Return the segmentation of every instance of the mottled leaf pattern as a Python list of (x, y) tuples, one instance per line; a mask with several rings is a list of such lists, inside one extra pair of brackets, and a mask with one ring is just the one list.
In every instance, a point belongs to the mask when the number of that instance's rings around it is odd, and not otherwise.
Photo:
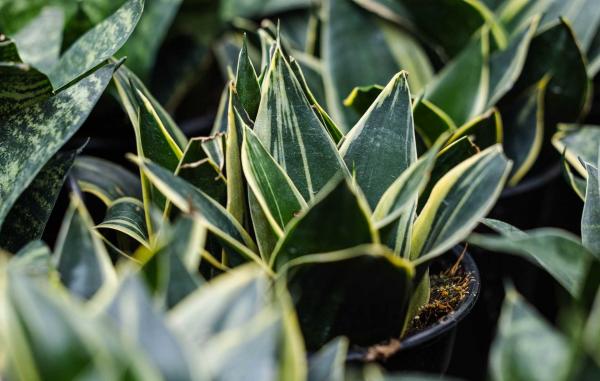
[(116, 66), (109, 65), (101, 68), (79, 82), (45, 101), (31, 105), (19, 111), (0, 121), (0, 140), (4, 143), (0, 148), (0, 159), (3, 169), (0, 179), (0, 225), (19, 196), (33, 180), (37, 174), (45, 164), (78, 129), (85, 120), (107, 85)]

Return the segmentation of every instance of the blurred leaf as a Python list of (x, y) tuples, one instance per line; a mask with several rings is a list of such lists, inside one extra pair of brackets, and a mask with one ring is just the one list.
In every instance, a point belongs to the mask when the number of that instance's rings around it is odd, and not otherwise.
[(62, 224), (55, 248), (57, 266), (61, 282), (75, 295), (84, 299), (90, 299), (101, 291), (110, 292), (116, 287), (116, 275), (109, 256), (102, 242), (93, 228), (93, 222), (81, 200), (74, 196)]
[(25, 276), (45, 281), (49, 280), (56, 275), (56, 270), (52, 258), (52, 254), (48, 246), (42, 240), (34, 240), (21, 248), (11, 259), (8, 266), (8, 272), (16, 271)]
[(190, 366), (182, 347), (174, 335), (167, 327), (163, 321), (162, 316), (154, 310), (150, 297), (142, 282), (136, 276), (129, 276), (121, 284), (115, 296), (106, 310), (121, 331), (140, 347), (148, 356), (154, 366), (158, 369), (165, 380), (174, 380), (181, 381), (193, 379)]
[[(582, 242), (585, 248), (600, 259), (600, 185), (598, 167), (586, 162), (585, 166), (587, 171), (587, 179), (585, 199), (581, 222), (581, 228)], [(596, 149), (600, 149), (599, 145)], [(596, 162), (597, 166), (600, 162)]]
[(229, 21), (237, 17), (251, 18), (256, 17), (261, 17), (298, 9), (307, 8), (311, 5), (310, 0), (264, 0), (260, 1), (252, 0), (222, 0), (220, 3), (219, 13), (223, 20)]
[(284, 58), (281, 50), (278, 46), (275, 51), (267, 74), (263, 83), (262, 97), (254, 128), (255, 133), (271, 154), (292, 180), (300, 192), (306, 200), (311, 200), (327, 182), (343, 169), (343, 163), (338, 153), (333, 141), (313, 110), (291, 68)]
[(502, 110), (503, 120), (503, 146), (507, 155), (514, 163), (509, 183), (510, 186), (514, 186), (524, 177), (534, 164), (541, 150), (543, 141), (545, 125), (545, 110), (546, 98), (548, 94), (547, 90), (549, 85), (548, 81), (545, 79), (531, 89), (519, 96), (516, 101)]
[(134, 29), (141, 15), (145, 0), (128, 0), (122, 7), (106, 19), (87, 32), (72, 45), (60, 58), (58, 62), (49, 73), (50, 80), (54, 89), (60, 89), (111, 57), (127, 40)]
[(586, 125), (559, 125), (559, 131), (552, 137), (552, 142), (561, 154), (564, 152), (567, 160), (582, 176), (586, 176), (586, 170), (580, 159), (589, 163), (598, 163), (598, 148), (600, 145), (600, 126)]
[[(433, 71), (426, 54), (410, 35), (384, 20), (378, 18), (361, 8), (351, 0), (329, 0), (324, 2), (321, 42), (321, 55), (323, 62), (323, 73), (328, 109), (333, 117), (338, 123), (344, 133), (361, 117), (352, 109), (343, 107), (342, 101), (355, 87), (387, 83), (389, 79), (401, 69), (409, 70), (411, 74), (408, 80), (414, 91), (418, 91), (431, 79)], [(373, 65), (373, 57), (377, 57), (377, 64)]]
[(109, 229), (120, 232), (132, 238), (142, 245), (149, 246), (149, 240), (142, 201), (129, 197), (122, 197), (111, 202), (108, 206), (104, 220), (95, 228), (102, 229)]
[(61, 8), (49, 6), (42, 9), (39, 15), (11, 37), (18, 47), (19, 54), (25, 63), (29, 64), (44, 73), (48, 73), (55, 65), (59, 58), (64, 24), (64, 13)]
[(569, 345), (565, 337), (554, 329), (529, 305), (522, 298), (514, 289), (509, 289), (507, 293), (501, 313), (497, 335), (492, 345), (490, 357), (491, 375), (492, 380), (497, 381), (509, 380), (513, 381), (528, 380), (566, 380), (568, 371), (570, 367), (570, 354)]
[(288, 176), (264, 147), (251, 129), (246, 127), (244, 133), (244, 142), (242, 146), (242, 164), (248, 185), (263, 211), (264, 215), (277, 233), (281, 236), (286, 225), (306, 204), (304, 200)]
[(159, 49), (170, 27), (182, 1), (183, 0), (146, 0), (143, 12), (139, 21), (127, 41), (116, 54), (127, 58), (127, 66), (142, 78), (147, 79), (154, 66)]
[(345, 179), (332, 181), (308, 208), (304, 210), (286, 226), (285, 235), (279, 240), (270, 260), (271, 264), (275, 269), (279, 269), (295, 258), (300, 258), (305, 255), (346, 249), (357, 245), (378, 242), (377, 234), (370, 222), (370, 214), (366, 201), (356, 188)]
[(308, 381), (344, 381), (345, 365), (348, 346), (347, 338), (341, 337), (333, 340), (324, 346), (317, 352), (309, 357)]
[(0, 231), (0, 247), (10, 251), (15, 252), (30, 241), (41, 238), (60, 191), (78, 152), (78, 150), (56, 154), (48, 161), (36, 176), (28, 187), (24, 190), (8, 213)]
[[(427, 86), (424, 92), (424, 97), (443, 110), (457, 124), (462, 124), (484, 111), (489, 91), (489, 34), (483, 30), (480, 36), (472, 41), (467, 48), (443, 68)], [(455, 93), (460, 88), (460, 97)]]
[(385, 190), (415, 161), (417, 157), (410, 94), (405, 71), (394, 76), (365, 114), (346, 136), (340, 148), (340, 152), (353, 176), (363, 192), (371, 208), (375, 208)]
[(0, 155), (0, 163), (4, 169), (0, 179), (0, 225), (22, 192), (28, 187), (45, 164), (78, 129), (83, 123), (111, 78), (116, 65), (107, 65), (77, 83), (42, 102), (28, 105), (14, 112), (0, 121), (0, 141), (4, 142)]
[(141, 195), (140, 182), (138, 178), (126, 169), (118, 165), (103, 159), (89, 156), (79, 156), (76, 160), (70, 175), (76, 180), (78, 185), (82, 191), (92, 194), (100, 199), (103, 203), (107, 205), (119, 198), (124, 197), (131, 197), (141, 199)]
[(600, 367), (600, 289), (596, 295), (594, 303), (586, 324), (584, 334), (584, 342), (587, 347), (588, 351), (595, 361), (597, 366)]
[(423, 261), (444, 253), (466, 237), (477, 224), (490, 210), (499, 196), (508, 175), (511, 165), (510, 161), (506, 159), (499, 145), (495, 145), (468, 159), (452, 169), (438, 181), (415, 223), (411, 245), (411, 259)]
[(586, 269), (592, 257), (581, 244), (578, 238), (569, 233), (554, 229), (545, 228), (524, 232), (512, 226), (497, 220), (485, 219), (484, 224), (501, 234), (498, 236), (493, 236), (477, 234), (472, 234), (468, 239), (469, 243), (491, 250), (520, 255), (545, 269), (553, 277), (574, 297), (578, 297), (583, 285)]
[[(388, 249), (378, 245), (364, 245), (341, 251), (300, 257), (289, 263), (282, 275), (286, 277), (289, 289), (295, 304), (301, 328), (309, 351), (318, 349), (328, 341), (340, 335), (347, 336), (350, 342), (360, 345), (368, 345), (400, 335), (411, 291), (414, 269), (410, 263), (393, 255)], [(357, 277), (357, 272), (363, 276)]]

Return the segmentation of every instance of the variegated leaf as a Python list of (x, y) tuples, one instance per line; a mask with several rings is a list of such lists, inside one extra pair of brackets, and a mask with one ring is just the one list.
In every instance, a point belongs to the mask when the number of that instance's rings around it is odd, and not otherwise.
[(126, 169), (118, 165), (104, 159), (88, 156), (81, 156), (76, 159), (70, 175), (75, 180), (82, 191), (89, 193), (97, 197), (107, 206), (119, 198), (124, 197), (131, 197), (141, 200), (142, 196), (139, 178)]
[(494, 108), (474, 118), (458, 128), (453, 133), (448, 142), (449, 145), (463, 137), (468, 136), (471, 142), (473, 142), (479, 149), (484, 149), (496, 144), (502, 143), (503, 137), (503, 125), (502, 118), (498, 110)]
[[(587, 174), (587, 181), (584, 206), (582, 215), (581, 226), (582, 244), (600, 260), (600, 186), (598, 166), (600, 162), (596, 162), (596, 166), (589, 163), (585, 163)], [(596, 149), (600, 149), (599, 145)]]
[(283, 56), (282, 50), (278, 46), (274, 53), (269, 69), (262, 86), (262, 96), (258, 113), (254, 128), (256, 134), (271, 154), (292, 180), (304, 198), (308, 200), (313, 199), (316, 193), (332, 178), (344, 169), (344, 165), (331, 138), (312, 108), (290, 66)]
[[(144, 174), (155, 187), (164, 194), (167, 199), (184, 212), (198, 211), (206, 222), (209, 231), (216, 235), (223, 244), (244, 258), (261, 263), (255, 252), (257, 248), (249, 235), (237, 221), (216, 201), (184, 180), (177, 177), (169, 171), (147, 160), (135, 159)], [(237, 260), (232, 265), (238, 265)]]
[(438, 181), (415, 223), (411, 245), (410, 259), (424, 261), (444, 253), (466, 237), (477, 224), (489, 211), (499, 196), (510, 170), (511, 163), (504, 155), (500, 146), (495, 145), (466, 160), (451, 170)]
[(417, 156), (410, 95), (405, 71), (395, 75), (367, 111), (346, 136), (340, 148), (340, 153), (364, 194), (371, 208), (375, 208), (382, 195), (395, 180), (415, 161)]
[(378, 242), (377, 233), (371, 224), (369, 210), (364, 198), (349, 180), (343, 179), (341, 180), (333, 180), (317, 199), (296, 217), (290, 221), (285, 230), (285, 234), (279, 241), (270, 259), (272, 267), (279, 269), (293, 259), (310, 254), (346, 249), (357, 245)]
[(33, 104), (14, 113), (0, 121), (0, 141), (4, 142), (0, 149), (0, 161), (4, 169), (0, 179), (0, 225), (20, 195), (34, 179), (37, 174), (47, 162), (59, 149), (81, 126), (89, 114), (108, 83), (116, 66), (109, 65), (101, 68), (83, 79), (76, 84), (39, 103)]
[(600, 145), (600, 126), (588, 125), (559, 125), (559, 131), (552, 137), (552, 142), (559, 152), (564, 154), (569, 163), (583, 176), (587, 176), (585, 167), (580, 160), (590, 163), (598, 163), (598, 148)]
[(60, 191), (78, 152), (72, 151), (63, 153), (58, 153), (49, 160), (36, 176), (32, 182), (19, 197), (6, 217), (5, 222), (0, 230), (0, 247), (10, 251), (15, 252), (30, 241), (41, 238)]
[(100, 224), (95, 227), (99, 229), (110, 229), (124, 234), (132, 238), (142, 245), (149, 246), (149, 239), (142, 202), (137, 199), (129, 197), (122, 197), (111, 202), (108, 206), (104, 220)]
[(50, 80), (54, 89), (60, 89), (108, 59), (125, 43), (135, 27), (142, 13), (144, 5), (144, 0), (129, 0), (113, 14), (90, 30), (69, 47), (49, 73)]
[(446, 133), (453, 132), (457, 129), (456, 123), (441, 109), (426, 99), (421, 96), (414, 101), (413, 108), (413, 115), (416, 132), (426, 147), (430, 147), (438, 140), (440, 136)]
[(244, 133), (244, 142), (242, 146), (242, 163), (247, 182), (253, 194), (263, 210), (264, 215), (277, 233), (281, 236), (287, 223), (301, 210), (306, 207), (306, 203), (290, 179), (264, 147), (254, 133), (246, 127)]

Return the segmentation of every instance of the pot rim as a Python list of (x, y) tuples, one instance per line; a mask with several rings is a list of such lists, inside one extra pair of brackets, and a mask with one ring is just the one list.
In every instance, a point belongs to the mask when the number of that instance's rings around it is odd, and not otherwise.
[[(480, 273), (475, 261), (462, 245), (456, 245), (452, 250), (445, 254), (446, 256), (450, 255), (457, 260), (464, 251), (462, 262), (463, 269), (472, 277), (468, 290), (468, 294), (457, 309), (437, 322), (423, 330), (407, 337), (401, 340), (398, 349), (392, 356), (397, 356), (403, 352), (414, 348), (435, 340), (441, 336), (452, 330), (468, 315), (475, 305), (480, 293), (481, 283)], [(361, 350), (350, 350), (347, 355), (346, 361), (356, 361), (363, 362), (367, 361), (364, 356), (366, 352)]]

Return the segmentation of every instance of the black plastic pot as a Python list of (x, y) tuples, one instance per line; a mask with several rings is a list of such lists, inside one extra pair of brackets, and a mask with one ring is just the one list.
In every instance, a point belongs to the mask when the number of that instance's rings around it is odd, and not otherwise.
[[(475, 305), (479, 295), (480, 287), (480, 275), (476, 263), (467, 252), (461, 262), (463, 270), (471, 275), (472, 280), (469, 286), (468, 294), (457, 309), (452, 313), (426, 329), (402, 339), (398, 350), (384, 360), (376, 360), (378, 364), (389, 371), (411, 371), (444, 374), (448, 368), (452, 357), (457, 328), (461, 321), (468, 315)], [(449, 253), (439, 258), (432, 263), (430, 269), (431, 273), (436, 273), (449, 268), (456, 262), (464, 248), (458, 246)], [(353, 365), (358, 365), (370, 362), (366, 358), (366, 349), (351, 348), (347, 357), (347, 362)]]

